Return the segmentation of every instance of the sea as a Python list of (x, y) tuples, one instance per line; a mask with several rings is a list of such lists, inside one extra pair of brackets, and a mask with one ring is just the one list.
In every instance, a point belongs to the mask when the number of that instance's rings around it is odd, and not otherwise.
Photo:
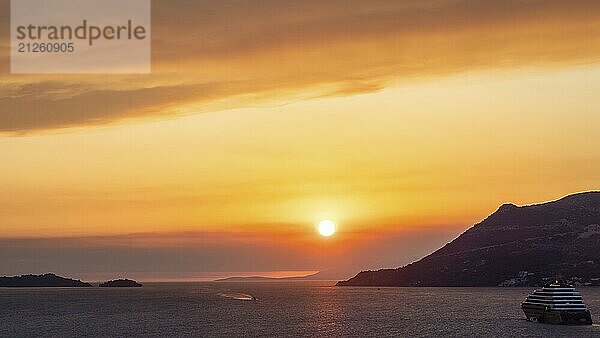
[[(569, 337), (600, 337), (600, 325), (584, 326), (561, 326), (527, 322), (519, 305), (533, 288), (385, 288), (335, 287), (333, 282), (208, 282), (204, 283), (147, 283), (141, 288), (46, 288), (0, 289), (0, 336), (5, 337), (277, 337)], [(580, 288), (595, 323), (600, 323), (600, 288)]]

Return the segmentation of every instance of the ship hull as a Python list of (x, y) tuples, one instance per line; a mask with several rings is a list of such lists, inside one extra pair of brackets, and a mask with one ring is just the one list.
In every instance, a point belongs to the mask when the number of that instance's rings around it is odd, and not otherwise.
[(543, 323), (551, 324), (574, 325), (592, 325), (592, 318), (589, 310), (567, 311), (546, 310), (542, 308), (524, 307), (523, 310), (528, 320)]

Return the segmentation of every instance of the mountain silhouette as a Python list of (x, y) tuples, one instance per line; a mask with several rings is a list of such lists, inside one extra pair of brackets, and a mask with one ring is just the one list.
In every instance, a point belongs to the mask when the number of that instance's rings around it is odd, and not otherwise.
[(400, 268), (375, 271), (364, 271), (349, 280), (338, 282), (337, 286), (537, 286), (555, 278), (563, 278), (577, 284), (592, 285), (600, 285), (600, 192), (587, 192), (568, 196), (556, 201), (540, 204), (520, 207), (513, 204), (504, 204), (494, 213), (462, 234), (457, 238), (440, 249), (418, 261)]

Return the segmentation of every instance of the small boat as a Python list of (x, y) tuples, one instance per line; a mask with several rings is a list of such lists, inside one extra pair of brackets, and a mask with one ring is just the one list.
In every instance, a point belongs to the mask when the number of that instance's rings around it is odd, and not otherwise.
[(574, 286), (561, 281), (548, 284), (541, 289), (536, 290), (524, 300), (521, 306), (528, 320), (551, 324), (580, 325), (592, 325), (592, 320), (590, 312), (584, 303), (581, 294), (575, 290)]

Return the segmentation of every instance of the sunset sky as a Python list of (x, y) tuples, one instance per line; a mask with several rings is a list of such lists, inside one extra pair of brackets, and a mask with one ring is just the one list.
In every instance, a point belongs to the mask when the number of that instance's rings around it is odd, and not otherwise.
[[(152, 2), (152, 75), (10, 75), (9, 0), (0, 0), (0, 265), (0, 274), (55, 272), (90, 280), (126, 276), (147, 280), (198, 280), (235, 275), (296, 275), (332, 269), (342, 278), (364, 269), (400, 266), (426, 255), (496, 210), (501, 203), (530, 204), (556, 199), (571, 193), (600, 189), (600, 1), (525, 0), (489, 1), (461, 0), (375, 1), (329, 0), (201, 1), (165, 0)], [(337, 233), (328, 239), (318, 235), (316, 224), (326, 218), (337, 223)]]

